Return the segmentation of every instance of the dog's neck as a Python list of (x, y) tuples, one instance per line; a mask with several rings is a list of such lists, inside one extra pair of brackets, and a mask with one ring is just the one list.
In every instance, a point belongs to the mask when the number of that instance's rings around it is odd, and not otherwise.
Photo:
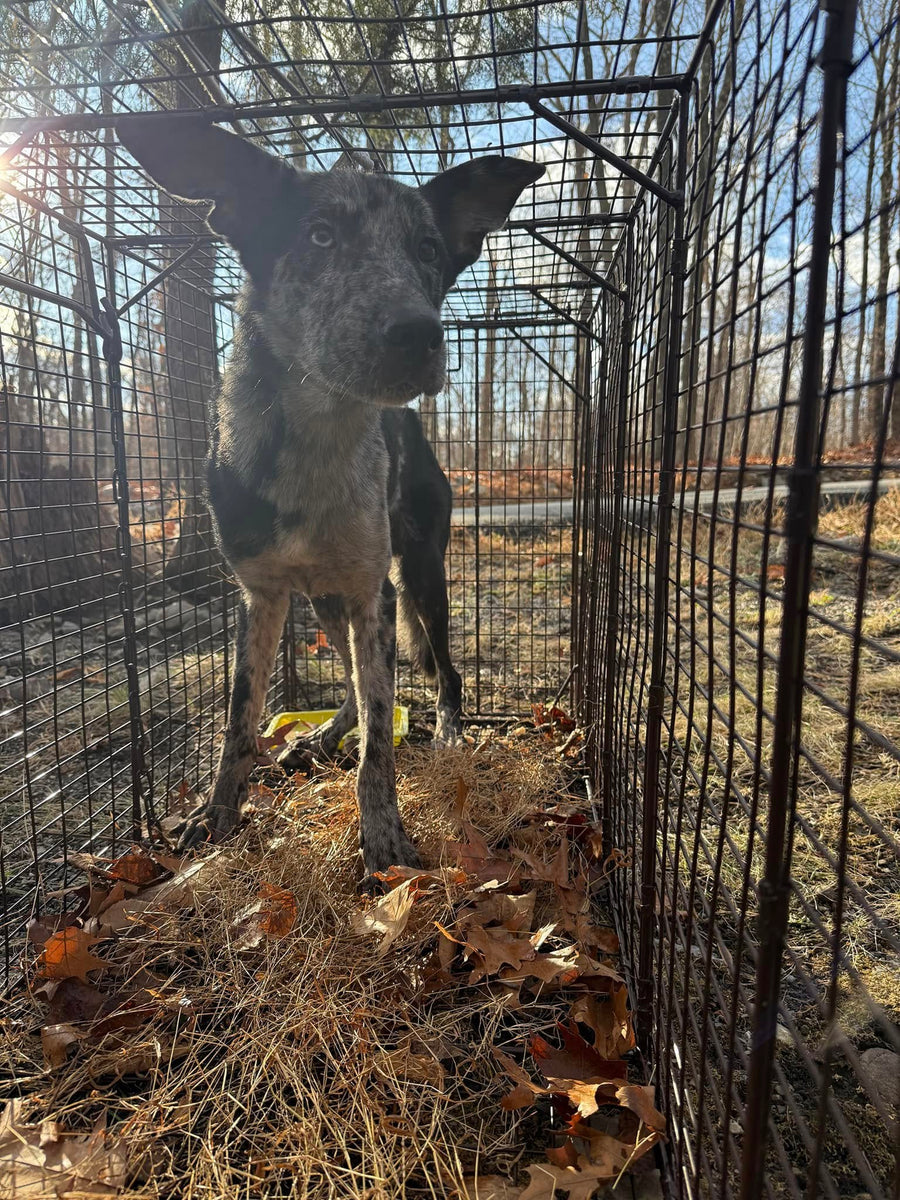
[(243, 410), (242, 426), (257, 423), (260, 429), (280, 424), (285, 436), (312, 451), (333, 447), (345, 456), (356, 443), (366, 442), (379, 425), (381, 411), (377, 405), (357, 400), (351, 395), (335, 395), (334, 390), (315, 378), (302, 362), (286, 355), (273, 345), (266, 333), (264, 313), (247, 306), (241, 315), (235, 338), (235, 353), (223, 391), (224, 403)]

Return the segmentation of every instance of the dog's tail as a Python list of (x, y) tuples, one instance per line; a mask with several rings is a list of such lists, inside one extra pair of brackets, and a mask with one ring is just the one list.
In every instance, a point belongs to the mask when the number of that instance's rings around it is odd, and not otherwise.
[(413, 600), (398, 573), (393, 580), (397, 594), (397, 633), (400, 646), (414, 668), (422, 670), (428, 679), (435, 679), (437, 672), (433, 653), (424, 629), (419, 618)]

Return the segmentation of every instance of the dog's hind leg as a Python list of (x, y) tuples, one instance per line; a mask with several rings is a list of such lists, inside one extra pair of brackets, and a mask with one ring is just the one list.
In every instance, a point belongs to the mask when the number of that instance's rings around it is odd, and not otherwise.
[(269, 593), (244, 591), (239, 605), (235, 646), (235, 661), (226, 734), (210, 798), (192, 811), (175, 832), (181, 848), (187, 848), (205, 841), (218, 842), (238, 824), (241, 807), (247, 797), (249, 776), (257, 755), (256, 737), (290, 596), (289, 589)]
[(337, 753), (341, 741), (357, 724), (357, 700), (353, 683), (348, 620), (345, 606), (341, 596), (325, 595), (310, 598), (321, 628), (339, 654), (344, 667), (346, 679), (346, 694), (343, 704), (335, 715), (318, 728), (291, 741), (278, 757), (277, 761), (288, 772), (310, 769), (315, 758), (333, 758)]
[(437, 683), (436, 724), (434, 742), (438, 746), (455, 744), (461, 732), (462, 683), (459, 675), (452, 665), (449, 646), (449, 609), (444, 561), (438, 547), (433, 541), (411, 541), (404, 547), (400, 560), (400, 579), (404, 594), (403, 613), (411, 642), (419, 638), (418, 662)]
[(385, 580), (379, 595), (366, 605), (358, 605), (350, 612), (350, 633), (354, 683), (357, 695), (360, 719), (361, 751), (357, 780), (360, 827), (360, 844), (368, 877), (393, 865), (419, 865), (418, 855), (407, 836), (401, 821), (397, 803), (393, 735), (394, 683), (396, 649), (396, 592), (389, 580)]

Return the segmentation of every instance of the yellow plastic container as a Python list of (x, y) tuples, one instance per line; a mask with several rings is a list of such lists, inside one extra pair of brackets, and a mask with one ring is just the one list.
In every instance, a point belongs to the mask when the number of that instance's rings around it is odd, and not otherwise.
[[(320, 710), (301, 712), (282, 712), (273, 717), (264, 731), (263, 737), (272, 737), (280, 727), (298, 722), (302, 723), (297, 732), (304, 732), (305, 728), (310, 730), (322, 724), (336, 714), (337, 710)], [(395, 706), (394, 711), (393, 729), (395, 746), (400, 744), (402, 738), (409, 732), (409, 711), (407, 707)]]

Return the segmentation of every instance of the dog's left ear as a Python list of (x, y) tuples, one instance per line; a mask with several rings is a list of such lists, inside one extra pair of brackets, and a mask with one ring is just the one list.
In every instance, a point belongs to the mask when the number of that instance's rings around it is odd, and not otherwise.
[(470, 161), (447, 170), (424, 185), (419, 191), (431, 206), (451, 259), (451, 266), (446, 281), (448, 287), (463, 269), (479, 257), (486, 234), (501, 229), (522, 191), (546, 172), (543, 165), (500, 156), (489, 156)]

